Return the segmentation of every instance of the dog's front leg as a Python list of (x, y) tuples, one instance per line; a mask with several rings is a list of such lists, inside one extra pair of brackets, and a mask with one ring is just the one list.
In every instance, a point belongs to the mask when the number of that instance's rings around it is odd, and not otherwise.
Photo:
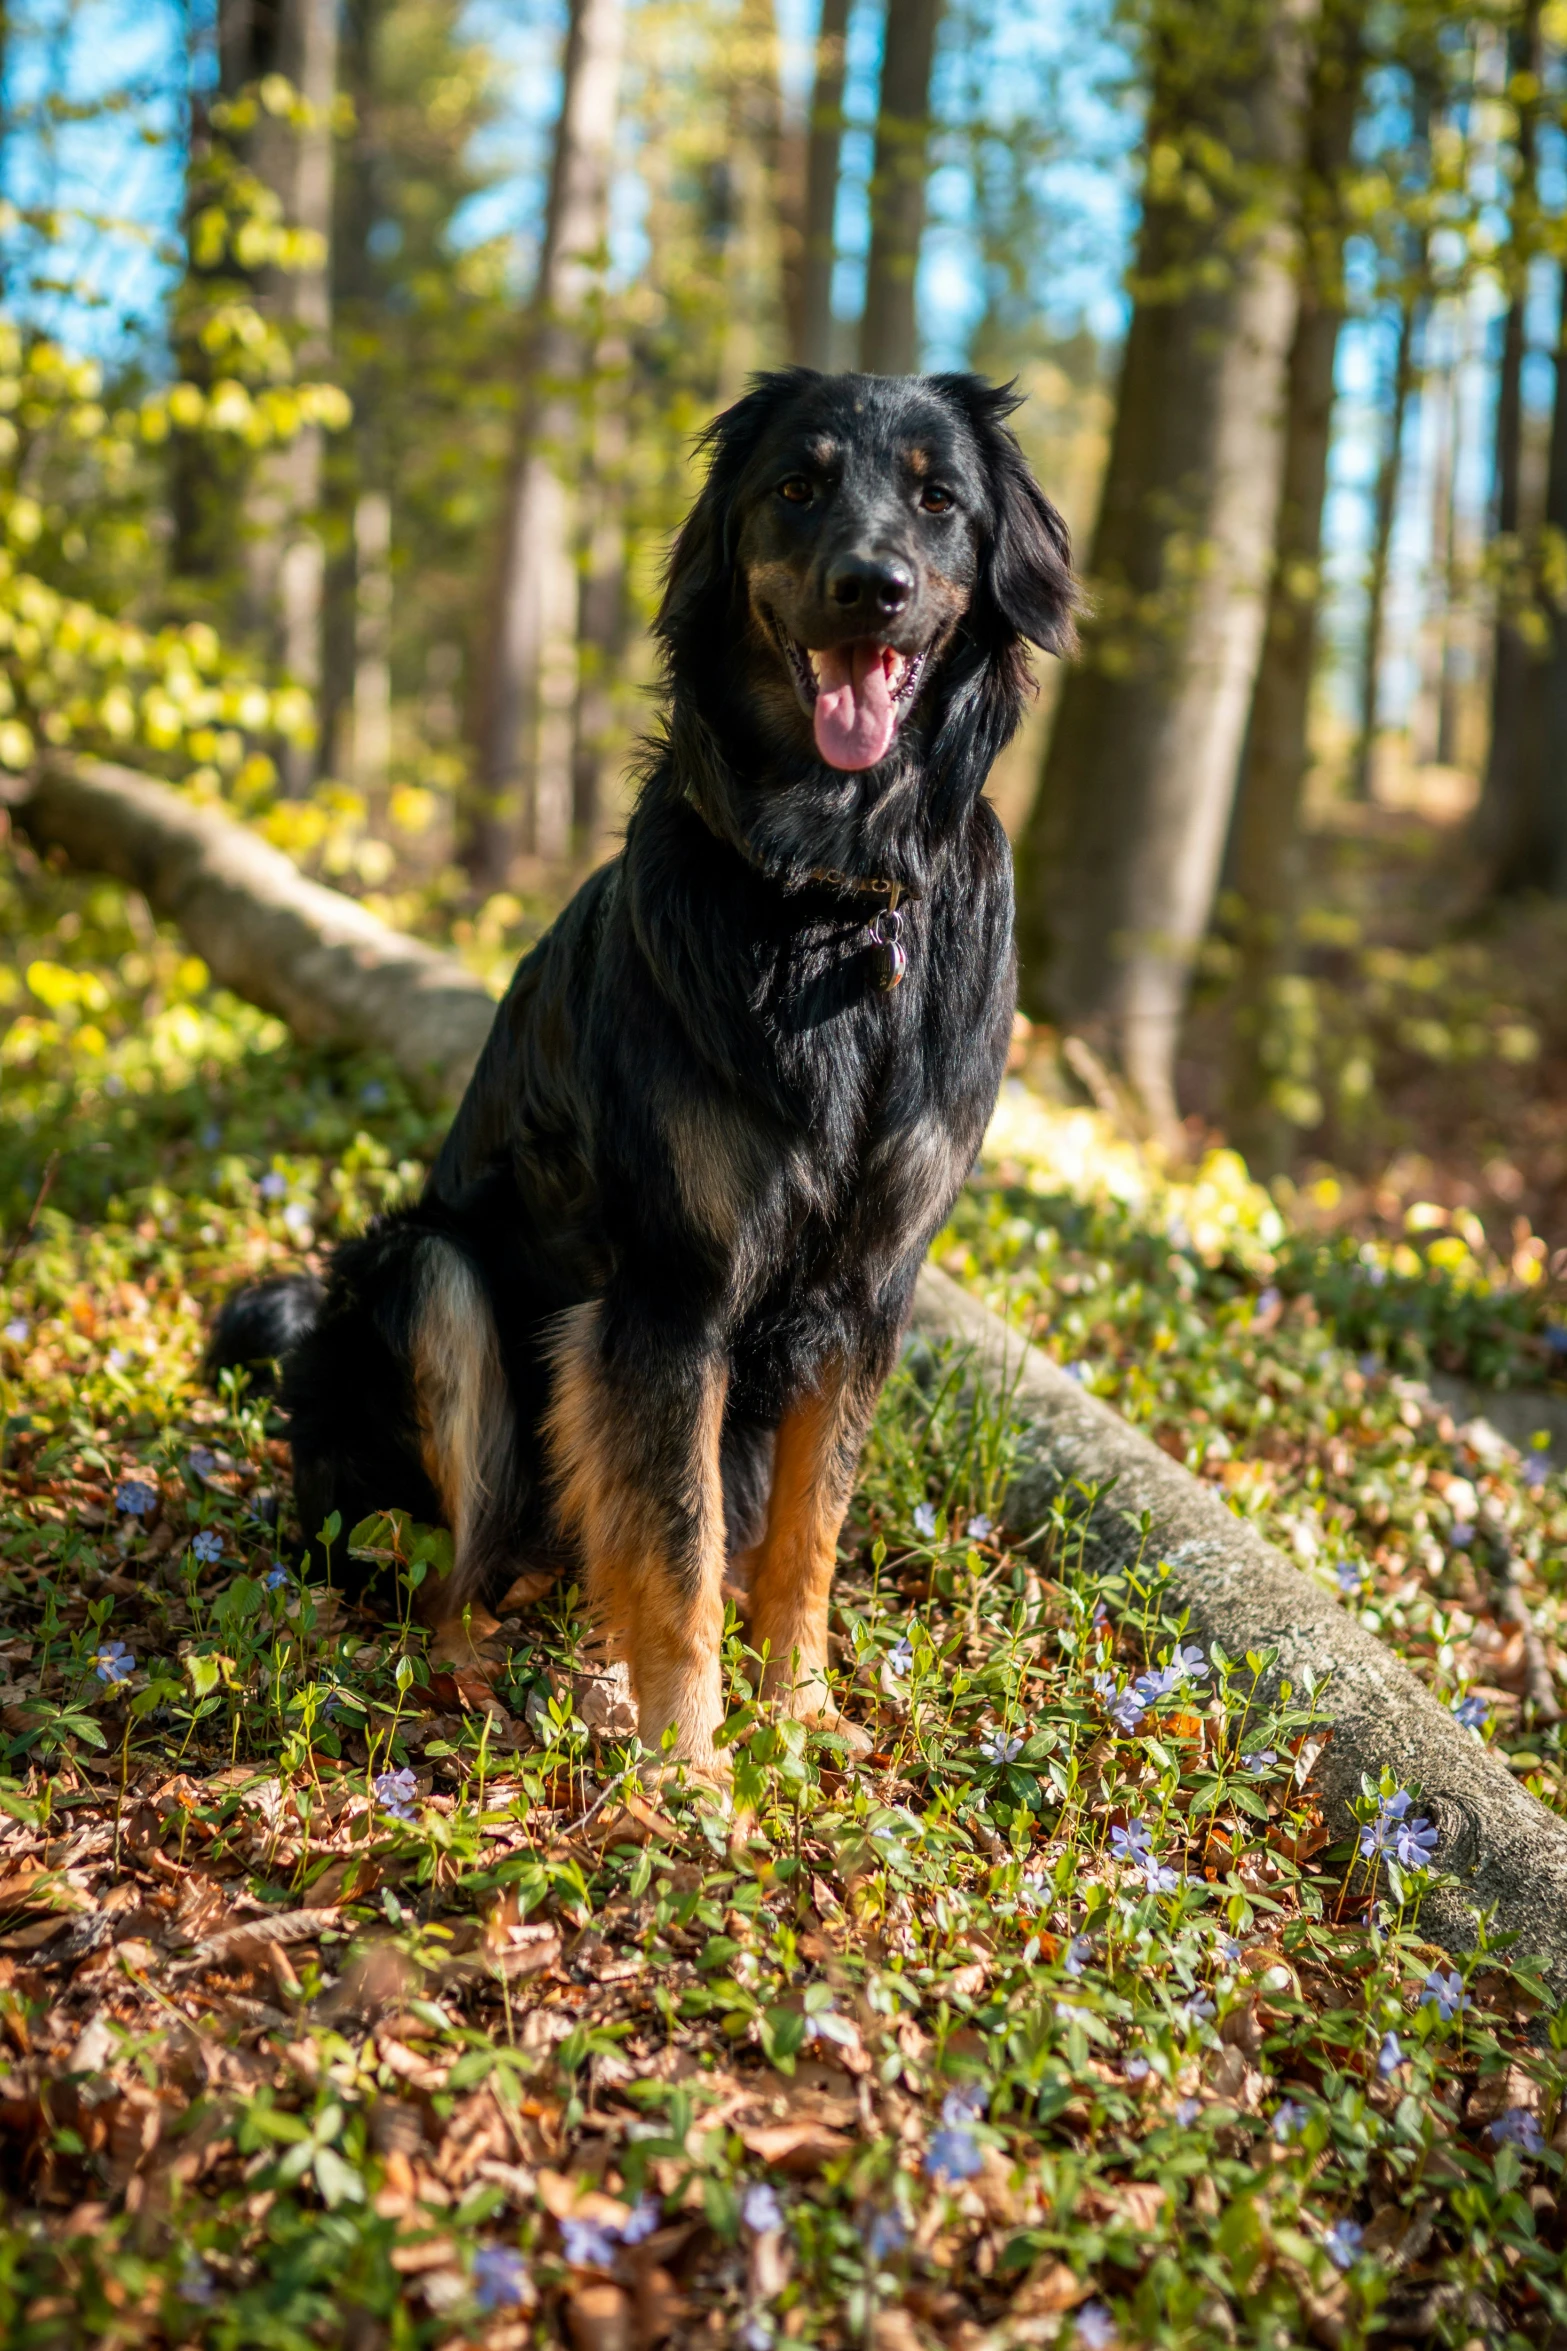
[(840, 1363), (824, 1367), (815, 1388), (791, 1401), (778, 1427), (766, 1532), (751, 1556), (749, 1643), (766, 1656), (762, 1692), (777, 1699), (788, 1714), (809, 1722), (835, 1719), (826, 1677), (830, 1591), (839, 1534), (854, 1481), (861, 1445), (881, 1379), (863, 1367), (851, 1370)]
[(721, 1669), (725, 1553), (720, 1443), (727, 1378), (726, 1353), (703, 1331), (658, 1328), (606, 1299), (573, 1311), (558, 1349), (547, 1432), (562, 1523), (582, 1548), (588, 1605), (606, 1643), (629, 1664), (643, 1744), (657, 1752), (671, 1727), (675, 1733), (674, 1755), (703, 1777), (724, 1776), (713, 1738), (724, 1712)]

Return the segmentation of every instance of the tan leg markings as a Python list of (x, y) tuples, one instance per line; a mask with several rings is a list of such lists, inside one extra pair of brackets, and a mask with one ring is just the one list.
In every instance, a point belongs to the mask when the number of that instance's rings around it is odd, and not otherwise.
[(656, 1752), (671, 1725), (677, 1732), (675, 1756), (703, 1775), (719, 1778), (725, 1769), (712, 1744), (723, 1715), (721, 1660), (725, 1556), (719, 1450), (727, 1372), (721, 1358), (704, 1375), (689, 1459), (678, 1465), (659, 1464), (695, 1530), (687, 1556), (673, 1556), (667, 1507), (637, 1468), (637, 1435), (617, 1424), (619, 1409), (605, 1387), (598, 1360), (596, 1306), (574, 1311), (560, 1346), (547, 1431), (561, 1519), (582, 1546), (588, 1605), (606, 1648), (628, 1662), (644, 1745)]
[(766, 1533), (751, 1557), (749, 1645), (759, 1652), (768, 1645), (763, 1692), (780, 1699), (788, 1713), (806, 1721), (828, 1719), (834, 1712), (826, 1682), (829, 1601), (838, 1537), (853, 1483), (861, 1421), (842, 1377), (831, 1377), (823, 1389), (789, 1406), (778, 1429)]
[(435, 1628), (458, 1624), (465, 1607), (478, 1601), (470, 1552), (475, 1521), (503, 1479), (511, 1436), (511, 1411), (491, 1310), (479, 1279), (459, 1252), (444, 1241), (430, 1240), (421, 1247), (419, 1265), (420, 1298), (411, 1351), (422, 1460), (453, 1536), (454, 1566), (444, 1584), (430, 1577), (418, 1593), (418, 1615)]

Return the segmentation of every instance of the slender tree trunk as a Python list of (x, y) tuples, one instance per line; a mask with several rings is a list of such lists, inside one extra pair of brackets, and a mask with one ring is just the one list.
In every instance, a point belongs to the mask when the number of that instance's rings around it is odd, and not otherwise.
[[(376, 276), (368, 240), (377, 215), (381, 171), (376, 42), (386, 14), (386, 0), (343, 0), (340, 17), (338, 85), (353, 107), (353, 135), (341, 145), (334, 174), (331, 297), (334, 336), (339, 345), (353, 412), (350, 427), (326, 451), (322, 497), (326, 540), (331, 549), (323, 582), (322, 677), (318, 700), (322, 761), (331, 771), (360, 779), (358, 691), (362, 608), (359, 554), (362, 537), (357, 510), (367, 496), (388, 511), (379, 348), (386, 321), (376, 310)], [(368, 520), (369, 544), (375, 543), (376, 520), (373, 508)]]
[(570, 503), (566, 489), (578, 442), (578, 386), (584, 363), (583, 319), (595, 286), (605, 238), (622, 47), (622, 0), (572, 0), (543, 251), (523, 343), (515, 454), (505, 498), (498, 566), (490, 605), (475, 755), (473, 800), (465, 812), (463, 859), (479, 886), (498, 886), (517, 845), (540, 846), (536, 829), (539, 743), (553, 589), (570, 557)]
[(799, 363), (825, 371), (833, 364), (832, 292), (835, 256), (835, 224), (843, 130), (843, 108), (848, 0), (823, 0), (817, 40), (805, 173), (803, 281), (799, 333), (793, 350)]
[(1537, 151), (1542, 57), (1540, 0), (1524, 0), (1523, 14), (1508, 39), (1509, 81), (1523, 77), (1522, 94), (1517, 98), (1516, 175), (1513, 187), (1508, 271), (1510, 291), (1498, 381), (1495, 450), (1495, 526), (1493, 549), (1497, 572), (1491, 700), (1491, 739), (1474, 832), (1486, 886), (1491, 895), (1504, 896), (1539, 885), (1537, 821), (1527, 768), (1531, 658), (1516, 607), (1525, 590), (1522, 503), (1522, 377), (1526, 345), (1529, 268), (1538, 237)]
[(360, 491), (354, 508), (355, 620), (352, 714), (352, 772), (355, 785), (374, 802), (385, 792), (389, 778), (392, 746), (391, 725), (392, 511), (386, 491), (366, 488)]
[(871, 190), (871, 240), (860, 354), (860, 365), (867, 373), (887, 375), (913, 374), (917, 366), (916, 276), (924, 225), (930, 125), (930, 86), (942, 0), (888, 0), (884, 51)]
[(1343, 317), (1342, 261), (1345, 232), (1341, 181), (1348, 164), (1364, 76), (1363, 0), (1327, 0), (1315, 59), (1308, 119), (1304, 214), (1308, 233), (1299, 309), (1289, 361), (1282, 488), (1267, 619), (1242, 760), (1231, 848), (1231, 884), (1240, 905), (1239, 965), (1230, 1040), (1227, 1094), (1230, 1133), (1257, 1172), (1271, 1173), (1284, 1163), (1291, 1122), (1310, 1125), (1309, 1073), (1293, 1066), (1305, 1039), (1295, 975), (1301, 800), (1308, 764), (1308, 724), (1321, 595), (1320, 564), (1337, 346)]
[(596, 854), (606, 815), (606, 785), (618, 744), (618, 688), (626, 644), (628, 614), (625, 569), (625, 468), (629, 443), (624, 388), (631, 355), (617, 338), (600, 355), (590, 472), (586, 491), (587, 521), (579, 597), (578, 645), (579, 665), (572, 763), (572, 846), (574, 855), (590, 861)]
[[(281, 0), (274, 15), (248, 11), (251, 79), (283, 74), (304, 104), (305, 118), (297, 122), (263, 107), (249, 142), (249, 160), (257, 175), (278, 195), (286, 222), (315, 239), (316, 256), (298, 270), (268, 270), (259, 292), (264, 306), (289, 334), (301, 376), (320, 372), (330, 356), (330, 261), (333, 185), (332, 109), (336, 91), (337, 15), (335, 0)], [(323, 435), (318, 424), (304, 425), (287, 444), (266, 453), (255, 468), (246, 505), (246, 588), (250, 623), (292, 683), (316, 695), (322, 676), (323, 549), (317, 526), (322, 487)], [(290, 739), (279, 750), (285, 789), (296, 794), (307, 790), (317, 767), (314, 747)]]
[(1402, 451), (1410, 398), (1415, 382), (1416, 297), (1413, 288), (1405, 288), (1400, 297), (1396, 329), (1391, 408), (1386, 441), (1379, 458), (1373, 509), (1373, 531), (1366, 611), (1360, 646), (1355, 746), (1350, 765), (1351, 792), (1359, 800), (1370, 799), (1378, 713), (1379, 685), (1391, 547), (1402, 467)]
[(1209, 918), (1264, 629), (1281, 477), (1285, 380), (1297, 306), (1294, 203), (1304, 139), (1305, 48), (1314, 10), (1265, 0), (1169, 0), (1157, 24), (1148, 151), (1156, 159), (1216, 142), (1234, 159), (1203, 208), (1148, 184), (1116, 419), (1089, 568), (1096, 606), (1083, 662), (1067, 673), (1023, 854), (1019, 924), (1027, 1006), (1081, 1032), (1120, 1063), (1158, 1129), (1175, 1132), (1174, 1056), (1193, 962)]
[(1543, 567), (1550, 624), (1550, 645), (1543, 683), (1539, 777), (1543, 807), (1544, 869), (1552, 895), (1567, 898), (1567, 265), (1559, 265), (1555, 384), (1546, 501)]

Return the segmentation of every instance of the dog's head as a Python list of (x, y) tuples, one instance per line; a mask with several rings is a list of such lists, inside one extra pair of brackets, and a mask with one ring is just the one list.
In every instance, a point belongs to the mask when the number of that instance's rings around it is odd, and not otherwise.
[(773, 743), (839, 771), (872, 771), (887, 762), (916, 712), (928, 723), (956, 688), (988, 685), (1014, 712), (1027, 676), (1025, 642), (1058, 652), (1071, 644), (1074, 595), (1067, 528), (1034, 481), (1006, 419), (1018, 401), (969, 374), (917, 378), (831, 377), (798, 368), (763, 377), (709, 429), (709, 477), (674, 549), (659, 626), (676, 680), (720, 658), (739, 668), (722, 697), (732, 706), (739, 691)]

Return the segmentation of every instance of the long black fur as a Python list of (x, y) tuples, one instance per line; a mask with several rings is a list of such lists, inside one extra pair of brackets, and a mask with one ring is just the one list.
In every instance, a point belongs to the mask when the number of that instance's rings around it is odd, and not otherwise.
[[(730, 1549), (753, 1540), (765, 1502), (772, 1429), (829, 1358), (884, 1378), (908, 1314), (917, 1267), (975, 1157), (1004, 1066), (1015, 998), (1010, 853), (981, 788), (1018, 721), (1030, 681), (1025, 642), (1057, 650), (1070, 641), (1073, 595), (1066, 530), (1037, 487), (1005, 422), (1014, 400), (970, 375), (880, 380), (789, 371), (761, 378), (708, 432), (709, 476), (674, 549), (659, 623), (668, 702), (620, 855), (593, 874), (517, 971), (421, 1200), (336, 1250), (325, 1291), (270, 1284), (228, 1304), (214, 1337), (214, 1365), (281, 1355), (302, 1531), (397, 1506), (429, 1521), (440, 1507), (421, 1461), (409, 1358), (421, 1240), (445, 1238), (476, 1273), (493, 1312), (515, 1428), (465, 1596), (493, 1600), (520, 1568), (570, 1555), (555, 1518), (543, 1437), (556, 1318), (586, 1300), (602, 1300), (599, 1346), (618, 1439), (653, 1492), (668, 1486), (694, 1363), (716, 1345), (729, 1359), (722, 1456)], [(746, 551), (796, 526), (769, 506), (779, 471), (825, 435), (852, 454), (864, 512), (840, 521), (850, 536), (905, 528), (897, 453), (911, 438), (938, 445), (962, 509), (940, 561), (960, 611), (887, 757), (863, 774), (824, 765), (806, 722), (781, 715), (782, 660), (747, 601)], [(872, 899), (812, 876), (822, 870), (906, 887), (907, 979), (889, 995), (873, 984)], [(733, 1220), (693, 1211), (691, 1170), (677, 1165), (676, 1130), (701, 1141)]]

